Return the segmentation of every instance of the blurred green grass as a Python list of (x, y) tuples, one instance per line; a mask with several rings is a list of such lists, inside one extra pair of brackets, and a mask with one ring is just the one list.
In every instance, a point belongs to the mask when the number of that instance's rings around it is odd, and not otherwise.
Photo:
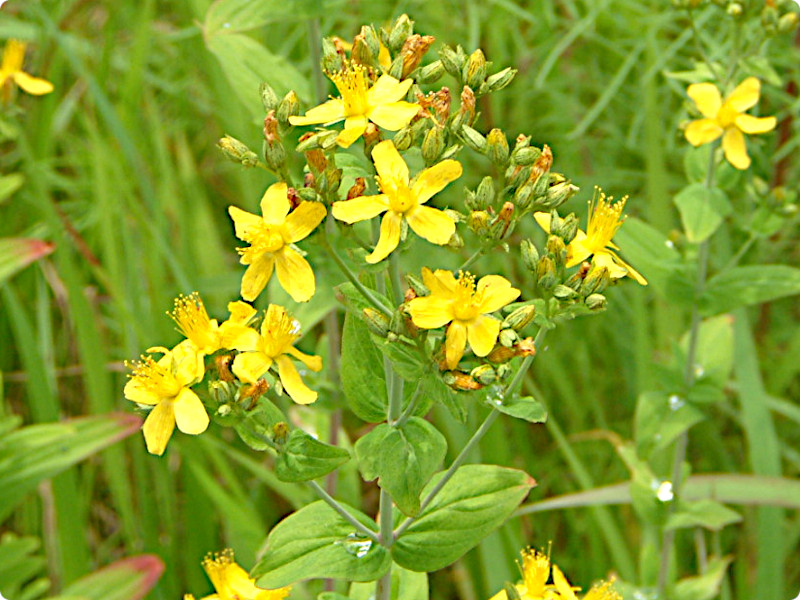
[[(169, 344), (179, 338), (165, 312), (178, 292), (200, 291), (212, 313), (221, 316), (238, 288), (240, 273), (226, 205), (254, 208), (269, 178), (224, 161), (214, 144), (225, 132), (259, 148), (260, 125), (252, 121), (205, 45), (199, 24), (211, 2), (83, 2), (79, 0), (10, 1), (0, 12), (0, 37), (28, 37), (30, 70), (55, 82), (56, 92), (43, 98), (21, 97), (20, 137), (0, 144), (3, 169), (21, 165), (26, 185), (1, 207), (0, 236), (31, 235), (55, 241), (57, 252), (7, 283), (0, 298), (0, 370), (4, 375), (6, 408), (33, 422), (132, 408), (122, 397), (122, 363), (155, 343)], [(350, 38), (362, 23), (386, 24), (405, 11), (438, 42), (483, 48), (489, 61), (521, 71), (512, 86), (481, 104), (482, 128), (528, 134), (553, 148), (556, 170), (568, 174), (585, 191), (570, 205), (579, 213), (594, 183), (616, 196), (630, 194), (629, 211), (669, 233), (677, 224), (670, 197), (682, 184), (682, 87), (662, 73), (690, 68), (694, 51), (685, 16), (657, 0), (357, 2), (318, 18), (321, 32)], [(308, 498), (304, 491), (278, 483), (263, 464), (248, 457), (229, 431), (213, 430), (208, 437), (175, 436), (165, 460), (147, 456), (140, 438), (133, 438), (53, 480), (53, 506), (33, 497), (3, 528), (45, 538), (51, 576), (60, 586), (131, 552), (156, 552), (168, 567), (152, 597), (163, 599), (210, 589), (198, 564), (205, 553), (231, 544), (245, 566), (253, 563), (261, 531)], [(654, 363), (667, 357), (688, 316), (654, 297), (651, 290), (627, 286), (611, 294), (611, 310), (600, 318), (571, 322), (549, 340), (530, 383), (552, 412), (546, 427), (501, 420), (480, 447), (482, 461), (525, 467), (538, 481), (532, 500), (627, 479), (627, 472), (606, 437), (586, 434), (607, 429), (629, 440), (636, 396), (652, 383)], [(588, 583), (613, 571), (633, 578), (641, 539), (632, 511), (625, 507), (543, 513), (512, 522), (465, 558), (459, 569), (432, 577), (434, 594), (484, 599), (516, 576), (514, 562), (522, 545), (553, 546), (553, 555), (574, 580)], [(796, 300), (785, 300), (749, 312), (756, 342), (743, 350), (757, 367), (739, 375), (739, 385), (769, 396), (776, 446), (770, 456), (752, 457), (744, 440), (752, 425), (736, 390), (691, 437), (690, 456), (696, 472), (753, 471), (761, 459), (790, 478), (800, 474), (798, 417), (782, 399), (798, 398), (800, 330)], [(792, 560), (800, 535), (799, 515), (747, 509), (745, 524), (722, 534), (722, 551), (734, 555), (734, 597), (749, 598), (764, 580), (750, 570), (758, 548), (773, 548), (786, 559), (768, 572), (780, 582), (758, 597), (779, 600), (776, 590), (800, 587), (800, 573)], [(251, 32), (275, 53), (289, 58), (310, 79), (314, 68), (308, 56), (308, 22), (281, 21)], [(798, 264), (797, 220), (768, 243), (755, 245), (751, 261)], [(785, 39), (773, 52), (786, 82), (799, 80), (800, 52)], [(466, 439), (464, 428), (438, 410), (434, 412), (456, 450)], [(714, 248), (713, 263), (720, 267), (743, 240), (734, 231)], [(359, 490), (353, 470), (343, 474), (342, 491), (375, 503), (370, 491)], [(763, 113), (788, 104), (785, 91), (769, 86)], [(484, 257), (475, 269), (510, 271), (505, 256)], [(319, 287), (339, 283), (340, 276), (319, 259)], [(799, 143), (796, 119), (779, 155), (793, 156)], [(754, 151), (761, 160), (776, 149), (773, 135)], [(720, 26), (709, 15), (699, 15), (711, 40)], [(331, 303), (328, 295), (308, 309), (319, 319)], [(800, 166), (790, 160), (786, 181), (797, 182)], [(690, 557), (688, 538), (679, 538), (679, 556)], [(679, 568), (691, 573), (696, 565), (682, 557)], [(478, 183), (467, 164), (465, 186)], [(522, 271), (511, 265), (515, 281), (522, 281)], [(350, 436), (360, 424), (346, 420)]]

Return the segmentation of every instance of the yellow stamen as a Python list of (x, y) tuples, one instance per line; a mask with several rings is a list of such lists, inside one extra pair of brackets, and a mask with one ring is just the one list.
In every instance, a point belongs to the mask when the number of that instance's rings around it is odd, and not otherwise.
[(470, 321), (480, 314), (479, 308), (483, 294), (475, 294), (476, 289), (475, 278), (471, 273), (460, 271), (458, 275), (458, 284), (453, 302), (453, 312), (455, 319), (463, 321)]
[(367, 70), (364, 66), (350, 63), (345, 68), (338, 72), (327, 74), (334, 83), (339, 91), (345, 106), (345, 117), (364, 115), (368, 112), (369, 108), (367, 96), (367, 91), (371, 86)]
[(613, 197), (606, 197), (603, 192), (599, 192), (599, 199), (596, 195), (589, 204), (589, 213), (587, 229), (587, 239), (585, 243), (586, 248), (593, 254), (600, 252), (606, 248), (624, 221), (622, 213), (628, 197), (624, 197), (619, 201), (612, 204)]
[(234, 555), (232, 549), (226, 549), (219, 553), (209, 554), (203, 560), (202, 565), (217, 592), (218, 591), (226, 589), (225, 580), (225, 573), (229, 566), (234, 564)]
[(283, 307), (276, 305), (269, 305), (262, 328), (263, 351), (265, 355), (273, 359), (285, 353), (300, 336), (301, 330), (299, 321), (289, 314)]
[(180, 295), (175, 300), (173, 311), (167, 313), (177, 324), (180, 332), (194, 344), (197, 348), (201, 349), (216, 345), (216, 340), (214, 334), (216, 327), (209, 317), (202, 301), (198, 293), (194, 292), (188, 296)]
[(139, 385), (147, 391), (161, 398), (169, 398), (177, 396), (182, 387), (171, 371), (160, 365), (149, 356), (142, 356), (140, 361), (126, 362), (126, 366), (132, 370), (128, 377), (136, 380)]
[(522, 551), (522, 568), (523, 580), (526, 590), (525, 597), (536, 598), (543, 596), (548, 578), (550, 574), (550, 561), (549, 556), (529, 548)]

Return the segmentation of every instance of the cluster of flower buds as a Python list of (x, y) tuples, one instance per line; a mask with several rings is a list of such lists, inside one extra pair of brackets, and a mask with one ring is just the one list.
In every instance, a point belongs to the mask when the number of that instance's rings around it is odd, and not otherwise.
[(498, 91), (508, 86), (517, 74), (517, 70), (509, 67), (490, 75), (491, 63), (486, 61), (483, 51), (478, 49), (468, 56), (460, 45), (454, 49), (445, 45), (439, 52), (440, 60), (445, 71), (458, 80), (461, 85), (470, 87), (479, 96)]

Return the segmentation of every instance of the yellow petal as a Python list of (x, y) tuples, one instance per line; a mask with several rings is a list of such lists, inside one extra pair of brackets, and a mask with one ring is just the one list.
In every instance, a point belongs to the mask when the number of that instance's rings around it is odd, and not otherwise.
[(777, 124), (777, 120), (775, 116), (760, 118), (745, 114), (741, 114), (736, 117), (735, 122), (736, 127), (744, 133), (749, 134), (759, 134), (766, 133), (773, 130)]
[(726, 130), (722, 140), (722, 147), (726, 158), (731, 165), (740, 170), (745, 170), (749, 168), (751, 161), (747, 153), (744, 135), (736, 127), (731, 127)]
[(330, 124), (345, 118), (344, 102), (340, 99), (332, 99), (307, 111), (304, 116), (292, 116), (288, 118), (291, 125), (302, 126), (314, 124)]
[(9, 39), (6, 43), (3, 54), (1, 71), (7, 74), (12, 74), (21, 70), (24, 60), (26, 44), (16, 39)]
[(552, 571), (553, 581), (560, 596), (563, 600), (578, 600), (568, 581), (559, 567), (554, 564), (552, 566)]
[(293, 211), (287, 217), (285, 223), (285, 230), (287, 238), (286, 242), (293, 243), (305, 238), (320, 224), (325, 217), (327, 213), (325, 206), (320, 202), (314, 202), (304, 201)]
[(440, 245), (447, 244), (455, 231), (455, 221), (443, 211), (427, 206), (418, 206), (406, 214), (406, 219), (410, 227), (416, 234), (432, 243)]
[(366, 257), (366, 261), (371, 264), (379, 262), (388, 256), (399, 244), (401, 226), (401, 216), (389, 210), (382, 218), (379, 240), (372, 253)]
[(389, 203), (387, 195), (378, 195), (376, 196), (363, 196), (344, 201), (334, 202), (332, 206), (332, 214), (337, 219), (351, 224), (356, 222), (373, 218), (388, 209)]
[(293, 346), (290, 346), (286, 351), (287, 353), (301, 361), (304, 365), (313, 371), (318, 372), (322, 370), (322, 358), (319, 356), (306, 354), (300, 351)]
[(460, 322), (454, 321), (447, 328), (445, 343), (445, 351), (447, 367), (450, 369), (456, 368), (463, 354), (466, 347), (467, 337), (467, 331), (465, 326)]
[(414, 324), (418, 327), (425, 329), (433, 329), (441, 327), (448, 323), (453, 319), (452, 308), (452, 300), (446, 299), (439, 296), (428, 296), (416, 298), (410, 301), (408, 305), (408, 309)]
[(20, 71), (13, 74), (14, 80), (21, 89), (32, 95), (42, 95), (52, 92), (54, 88), (52, 83), (44, 79), (34, 77), (26, 73)]
[(374, 107), (367, 115), (370, 120), (380, 127), (392, 131), (396, 131), (408, 125), (419, 111), (420, 107), (416, 104), (403, 101), (385, 104)]
[(230, 344), (229, 348), (244, 352), (247, 351), (254, 351), (259, 348), (260, 338), (259, 332), (247, 326), (244, 330), (237, 331), (237, 334)]
[(254, 317), (257, 311), (253, 306), (245, 302), (239, 301), (235, 301), (228, 303), (227, 308), (230, 314), (230, 318), (225, 323), (229, 323), (246, 324)]
[(537, 223), (546, 233), (550, 233), (551, 222), (552, 218), (550, 212), (534, 212), (534, 218)]
[(151, 405), (155, 405), (159, 403), (162, 398), (146, 388), (142, 386), (141, 382), (134, 377), (131, 377), (127, 382), (124, 388), (123, 393), (125, 398), (138, 404)]
[(500, 591), (490, 598), (489, 600), (508, 600), (508, 598), (507, 594), (505, 590), (500, 590)]
[(276, 255), (276, 270), (279, 282), (285, 291), (297, 302), (306, 302), (312, 297), (315, 291), (315, 277), (312, 269), (308, 262), (297, 252), (289, 247), (284, 247), (281, 252)]
[(452, 297), (458, 285), (456, 279), (451, 271), (438, 269), (434, 272), (423, 266), (422, 271), (423, 282), (430, 291), (432, 295), (442, 295), (446, 297)]
[(367, 92), (368, 105), (373, 106), (396, 102), (405, 97), (414, 81), (410, 79), (400, 81), (389, 75), (383, 74)]
[(260, 205), (264, 221), (271, 225), (278, 225), (283, 224), (290, 210), (291, 205), (287, 195), (288, 191), (288, 185), (284, 182), (278, 182), (269, 186), (263, 196)]
[(482, 357), (488, 355), (494, 347), (498, 337), (500, 329), (500, 321), (492, 317), (480, 315), (466, 326), (469, 344), (476, 356)]
[(273, 361), (261, 352), (243, 352), (236, 356), (232, 365), (231, 370), (238, 379), (243, 382), (253, 384), (263, 375), (267, 372)]
[(174, 430), (175, 424), (175, 418), (172, 401), (168, 400), (163, 400), (153, 408), (145, 421), (143, 428), (143, 432), (148, 452), (159, 456), (163, 455), (167, 444)]
[(482, 301), (479, 309), (482, 314), (490, 313), (496, 311), (505, 306), (517, 298), (521, 294), (520, 290), (512, 287), (509, 281), (502, 277), (497, 275), (488, 275), (481, 278), (477, 283), (476, 290), (476, 294), (482, 294)]
[(187, 434), (196, 435), (202, 433), (207, 429), (209, 422), (209, 418), (203, 405), (197, 394), (188, 388), (184, 388), (177, 397), (174, 402), (174, 412), (176, 423), (180, 431)]
[(253, 261), (248, 267), (245, 272), (242, 280), (240, 293), (243, 298), (248, 301), (254, 301), (263, 290), (268, 282), (272, 274), (275, 262), (275, 256), (271, 253), (264, 253)]
[[(566, 265), (568, 268), (581, 263), (592, 255), (592, 250), (587, 243), (587, 237), (584, 233), (583, 236), (576, 235), (572, 242), (567, 247), (567, 261)], [(579, 230), (579, 234), (584, 232)]]
[(758, 102), (760, 94), (760, 81), (754, 77), (749, 77), (740, 84), (726, 97), (725, 104), (738, 112), (743, 112), (754, 106)]
[(448, 159), (436, 164), (429, 168), (422, 171), (417, 177), (412, 188), (413, 194), (417, 199), (418, 203), (423, 204), (433, 196), (439, 192), (451, 182), (459, 178), (463, 172), (461, 164), (457, 161)]
[(198, 348), (191, 340), (187, 339), (177, 345), (171, 350), (169, 355), (172, 361), (172, 370), (175, 378), (180, 386), (185, 386), (190, 385), (202, 379), (205, 371), (204, 366), (204, 354), (203, 350)]
[(722, 101), (720, 93), (717, 87), (710, 83), (698, 83), (690, 85), (687, 89), (688, 96), (692, 99), (703, 116), (709, 119), (714, 119), (717, 115), (722, 105)]
[(593, 267), (604, 267), (608, 269), (609, 275), (612, 279), (618, 279), (627, 276), (631, 277), (638, 283), (642, 285), (647, 285), (648, 281), (630, 265), (612, 251), (597, 253), (592, 260)]
[(717, 124), (715, 120), (709, 119), (700, 119), (689, 123), (684, 132), (685, 137), (689, 143), (696, 147), (710, 142), (715, 140), (723, 133), (723, 129)]
[(388, 187), (392, 189), (408, 185), (409, 179), (409, 172), (408, 167), (391, 140), (386, 140), (376, 145), (372, 152), (372, 158), (378, 175), (380, 179), (381, 188), (386, 192)]
[(280, 355), (275, 360), (278, 367), (279, 376), (282, 384), (285, 390), (294, 401), (299, 404), (309, 404), (315, 402), (318, 396), (316, 392), (307, 387), (301, 378), (297, 370), (289, 357), (285, 355)]
[(229, 214), (234, 223), (236, 237), (242, 240), (247, 240), (251, 238), (255, 229), (261, 226), (263, 222), (262, 218), (254, 214), (245, 211), (235, 206), (229, 206), (228, 209)]
[(357, 116), (355, 117), (348, 117), (345, 122), (345, 127), (338, 135), (336, 140), (338, 145), (344, 148), (347, 148), (360, 138), (365, 131), (368, 123), (366, 116)]

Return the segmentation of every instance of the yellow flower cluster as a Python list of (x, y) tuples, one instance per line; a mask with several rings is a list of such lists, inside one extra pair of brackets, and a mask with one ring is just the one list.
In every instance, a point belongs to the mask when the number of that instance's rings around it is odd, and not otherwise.
[[(521, 600), (579, 600), (575, 592), (581, 589), (572, 586), (557, 565), (551, 563), (549, 556), (529, 548), (522, 551), (522, 581), (514, 586)], [(598, 583), (582, 596), (582, 600), (622, 600), (622, 596), (612, 588), (613, 581)], [(493, 596), (490, 600), (508, 600), (508, 594), (504, 589)]]
[[(205, 558), (202, 565), (212, 583), (216, 593), (204, 597), (200, 600), (282, 600), (290, 594), (291, 588), (287, 587), (271, 590), (259, 588), (245, 570), (234, 561), (234, 554), (232, 550), (228, 549), (216, 555), (210, 555)], [(184, 594), (184, 600), (195, 600), (193, 594)]]

